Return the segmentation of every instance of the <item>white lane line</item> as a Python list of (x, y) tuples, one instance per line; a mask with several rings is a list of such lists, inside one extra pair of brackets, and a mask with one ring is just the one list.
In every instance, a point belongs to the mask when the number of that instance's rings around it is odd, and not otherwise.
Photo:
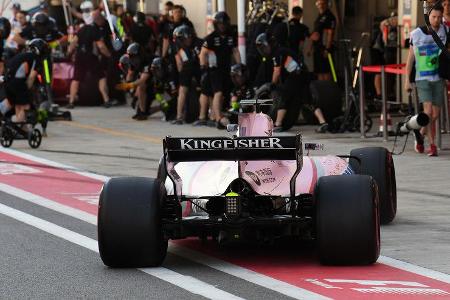
[(433, 279), (450, 284), (450, 275), (429, 269), (415, 265), (385, 256), (379, 256), (378, 262), (389, 266), (409, 272), (429, 278)]
[(197, 251), (171, 243), (169, 247), (170, 253), (207, 266), (222, 272), (247, 281), (290, 297), (297, 299), (331, 299), (326, 297), (287, 283), (253, 271), (203, 254)]
[[(384, 256), (379, 256), (378, 262), (389, 266), (407, 271), (419, 275), (446, 283), (450, 283), (450, 275), (426, 268), (418, 266), (405, 262)], [(0, 148), (0, 152), (4, 152), (9, 154), (18, 156), (26, 159), (56, 167), (72, 170), (76, 168), (55, 162), (10, 149)], [(55, 209), (49, 206), (44, 206), (46, 207), (90, 223), (96, 225), (96, 217), (94, 217), (93, 221), (87, 221), (85, 216), (82, 216), (85, 212), (79, 210), (70, 214), (63, 212), (61, 207)], [(83, 176), (105, 182), (110, 178), (108, 177), (87, 172), (79, 171), (71, 171)], [(10, 188), (4, 189), (0, 185), (0, 190), (13, 195), (10, 191), (12, 190)], [(29, 200), (27, 200), (36, 204), (42, 205)], [(48, 202), (55, 202), (47, 199)], [(56, 206), (65, 206), (59, 204)], [(11, 187), (12, 189), (16, 188)]]
[(73, 217), (91, 224), (96, 225), (97, 223), (97, 217), (91, 214), (78, 209), (73, 208), (45, 198), (14, 187), (6, 184), (0, 183), (0, 191), (9, 194), (13, 196), (27, 201), (32, 203), (55, 211)]
[(39, 229), (43, 231), (88, 249), (93, 251), (98, 252), (98, 245), (96, 240), (92, 239), (49, 222), (5, 205), (0, 204), (0, 213), (16, 220), (24, 223)]
[[(255, 284), (291, 297), (299, 299), (330, 299), (319, 295), (272, 278), (232, 264), (224, 261), (207, 256), (195, 251), (170, 243), (169, 252), (215, 269)], [(0, 191), (44, 207), (89, 223), (95, 225), (97, 224), (97, 218), (93, 215), (80, 210), (69, 207), (39, 196), (16, 188), (5, 184), (0, 183)], [(151, 275), (157, 270), (153, 269), (143, 269), (141, 270)], [(173, 275), (180, 275), (176, 273)]]
[[(162, 267), (156, 268), (143, 268), (139, 270), (179, 287), (192, 293), (210, 299), (218, 300), (233, 299), (233, 300), (244, 299), (219, 289), (211, 285), (190, 276), (186, 276)], [(23, 212), (2, 204), (0, 204), (0, 214), (4, 215), (39, 229), (60, 238), (98, 253), (98, 245), (97, 241), (57, 225)]]
[(61, 169), (84, 176), (90, 178), (105, 182), (110, 179), (109, 177), (101, 175), (91, 173), (72, 166), (67, 165), (56, 162), (42, 158), (34, 156), (33, 155), (17, 151), (12, 149), (0, 148), (0, 152), (3, 152), (11, 155), (16, 156), (39, 163)]
[(160, 268), (148, 268), (138, 269), (148, 274), (164, 280), (177, 286), (189, 291), (194, 294), (197, 294), (206, 298), (213, 299), (221, 299), (225, 300), (230, 299), (244, 299), (219, 289), (211, 285), (197, 279), (193, 277), (180, 274), (168, 269), (159, 267)]

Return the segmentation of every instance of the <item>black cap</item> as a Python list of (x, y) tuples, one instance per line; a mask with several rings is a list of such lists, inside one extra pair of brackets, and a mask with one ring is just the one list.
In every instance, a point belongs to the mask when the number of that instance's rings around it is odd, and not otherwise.
[(11, 25), (8, 19), (4, 17), (0, 17), (0, 39), (6, 39), (10, 35), (11, 29)]
[(49, 51), (49, 49), (48, 45), (44, 40), (39, 38), (36, 38), (32, 40), (27, 44), (27, 49), (31, 52), (42, 58), (48, 55)]
[(32, 25), (41, 24), (39, 25), (44, 25), (48, 24), (49, 20), (49, 19), (48, 15), (42, 12), (37, 12), (32, 18), (32, 22), (31, 20)]
[(222, 11), (218, 11), (214, 16), (214, 23), (217, 24), (224, 24), (228, 25), (229, 24), (231, 20), (229, 16), (226, 12)]

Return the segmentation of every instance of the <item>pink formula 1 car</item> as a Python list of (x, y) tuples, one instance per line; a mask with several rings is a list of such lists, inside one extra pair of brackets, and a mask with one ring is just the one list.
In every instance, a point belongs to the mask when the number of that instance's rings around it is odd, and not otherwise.
[(98, 218), (98, 236), (100, 255), (105, 264), (112, 267), (144, 267), (160, 265), (165, 258), (169, 239), (182, 239), (193, 236), (205, 239), (211, 236), (219, 241), (246, 240), (266, 241), (288, 236), (296, 238), (316, 240), (321, 262), (328, 264), (371, 264), (377, 261), (380, 250), (380, 223), (392, 222), (396, 213), (396, 191), (395, 170), (391, 154), (385, 148), (364, 148), (353, 150), (348, 156), (310, 156), (303, 153), (320, 149), (321, 145), (302, 142), (301, 136), (272, 136), (273, 122), (268, 116), (259, 112), (261, 105), (268, 104), (269, 100), (247, 100), (240, 104), (254, 107), (254, 112), (240, 114), (236, 135), (232, 137), (179, 138), (169, 137), (164, 139), (164, 155), (161, 161), (157, 179), (137, 178), (113, 178), (104, 185), (100, 198)]

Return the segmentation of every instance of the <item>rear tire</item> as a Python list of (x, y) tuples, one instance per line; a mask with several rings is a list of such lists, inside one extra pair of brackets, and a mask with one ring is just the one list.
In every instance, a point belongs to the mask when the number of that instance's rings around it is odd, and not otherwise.
[(316, 230), (320, 262), (324, 264), (333, 265), (366, 265), (376, 263), (380, 253), (380, 230), (378, 210), (378, 196), (376, 182), (369, 176), (356, 175), (346, 176), (322, 176), (318, 182), (315, 193), (316, 201)]
[(104, 185), (100, 197), (98, 216), (98, 240), (100, 256), (105, 265), (112, 267), (153, 267), (161, 265), (166, 255), (168, 243), (163, 234), (161, 219), (161, 204), (165, 197), (165, 188), (158, 179), (140, 178), (113, 178)]
[(380, 218), (382, 224), (387, 224), (393, 221), (396, 215), (397, 209), (397, 194), (395, 172), (395, 168), (392, 155), (387, 149), (380, 147), (369, 147), (365, 148), (355, 149), (351, 151), (350, 156), (360, 158), (361, 164), (355, 159), (350, 158), (349, 162), (352, 169), (358, 174), (365, 175), (369, 175), (373, 177), (377, 183), (379, 192), (380, 202)]

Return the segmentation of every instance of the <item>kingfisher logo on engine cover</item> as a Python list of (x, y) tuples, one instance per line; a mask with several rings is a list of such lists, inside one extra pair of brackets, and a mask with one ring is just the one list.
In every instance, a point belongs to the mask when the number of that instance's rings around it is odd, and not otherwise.
[(254, 148), (265, 149), (284, 149), (279, 138), (270, 138), (248, 139), (191, 139), (180, 139), (180, 148), (183, 150), (197, 150), (220, 149), (250, 149)]

